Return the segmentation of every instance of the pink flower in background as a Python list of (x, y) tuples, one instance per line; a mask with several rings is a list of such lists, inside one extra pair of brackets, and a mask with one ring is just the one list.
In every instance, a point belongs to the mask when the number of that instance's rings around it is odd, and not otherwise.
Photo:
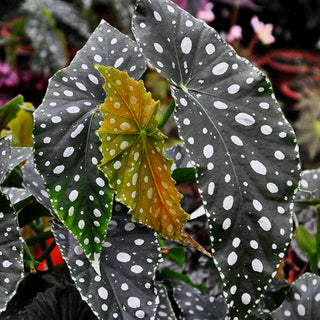
[(212, 10), (213, 8), (213, 4), (209, 2), (203, 6), (203, 7), (199, 9), (197, 14), (197, 18), (201, 19), (208, 23), (213, 21), (215, 18), (215, 16)]
[(260, 41), (265, 45), (268, 45), (276, 41), (272, 34), (273, 26), (271, 23), (265, 24), (259, 20), (257, 16), (253, 16), (251, 20), (251, 24)]
[(203, 20), (208, 23), (214, 20), (215, 19), (215, 15), (212, 11), (213, 7), (213, 4), (207, 0), (174, 0), (175, 3), (179, 5), (179, 6), (198, 18)]
[(238, 25), (233, 25), (227, 35), (227, 37), (226, 39), (228, 43), (231, 43), (235, 41), (243, 39), (242, 38), (242, 27)]

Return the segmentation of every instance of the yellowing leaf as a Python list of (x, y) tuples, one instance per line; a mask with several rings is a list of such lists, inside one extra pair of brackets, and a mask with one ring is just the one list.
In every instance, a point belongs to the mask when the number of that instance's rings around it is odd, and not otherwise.
[(171, 162), (163, 155), (164, 139), (157, 127), (158, 123), (157, 118), (159, 103), (153, 100), (150, 93), (147, 93), (142, 80), (136, 81), (128, 76), (126, 72), (122, 72), (111, 67), (98, 66), (98, 70), (106, 81), (104, 88), (108, 95), (104, 103), (100, 107), (104, 120), (97, 133), (102, 143), (100, 150), (103, 156), (100, 167), (107, 177), (110, 185), (115, 191), (116, 199), (127, 206), (133, 216), (133, 220), (152, 228), (162, 236), (169, 239), (192, 247), (203, 252), (207, 255), (211, 255), (204, 249), (184, 231), (183, 226), (190, 216), (180, 207), (181, 194), (176, 190), (174, 181), (171, 177)]

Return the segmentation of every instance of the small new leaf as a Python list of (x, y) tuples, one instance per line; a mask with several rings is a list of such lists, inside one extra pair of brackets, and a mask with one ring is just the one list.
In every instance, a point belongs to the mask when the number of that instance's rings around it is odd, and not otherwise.
[(110, 185), (115, 191), (116, 199), (130, 208), (129, 213), (133, 215), (133, 221), (139, 222), (153, 229), (163, 237), (197, 249), (209, 255), (203, 248), (184, 231), (183, 226), (189, 218), (188, 214), (180, 207), (181, 196), (175, 188), (175, 182), (171, 177), (171, 166), (172, 162), (163, 155), (164, 139), (158, 128), (158, 113), (159, 103), (153, 100), (150, 93), (147, 93), (142, 80), (136, 81), (128, 76), (126, 72), (120, 71), (112, 67), (96, 66), (105, 81), (104, 88), (107, 94), (105, 101), (99, 108), (104, 118), (103, 122), (97, 133), (102, 143), (100, 148), (103, 158), (99, 167), (108, 179)]

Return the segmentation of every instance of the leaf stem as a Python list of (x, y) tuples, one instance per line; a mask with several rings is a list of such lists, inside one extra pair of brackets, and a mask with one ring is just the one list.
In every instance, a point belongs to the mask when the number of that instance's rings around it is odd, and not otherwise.
[(45, 250), (36, 260), (41, 263), (46, 259), (48, 258), (52, 250), (55, 248), (56, 244), (55, 240), (54, 239), (51, 243)]
[(169, 106), (162, 117), (162, 118), (158, 126), (158, 129), (162, 129), (167, 122), (171, 116), (175, 108), (175, 100), (172, 100)]
[(43, 240), (46, 240), (50, 238), (53, 238), (53, 235), (51, 231), (46, 231), (44, 232), (38, 233), (38, 234), (29, 238), (28, 238), (25, 240), (27, 245), (32, 245), (37, 243)]

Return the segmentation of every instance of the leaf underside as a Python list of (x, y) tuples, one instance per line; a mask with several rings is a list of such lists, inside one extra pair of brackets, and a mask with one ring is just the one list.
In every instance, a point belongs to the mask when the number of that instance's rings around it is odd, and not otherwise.
[(133, 22), (133, 32), (145, 55), (161, 74), (173, 84), (172, 93), (176, 101), (175, 119), (178, 125), (179, 132), (197, 172), (199, 189), (208, 214), (214, 260), (220, 272), (229, 308), (229, 315), (231, 319), (245, 318), (261, 296), (284, 255), (292, 233), (292, 200), (298, 184), (300, 167), (294, 132), (284, 117), (275, 99), (270, 83), (263, 74), (246, 60), (238, 56), (234, 50), (221, 39), (217, 32), (202, 21), (196, 19), (169, 0), (138, 0)]
[(180, 206), (181, 194), (176, 190), (174, 181), (171, 177), (171, 166), (172, 162), (163, 156), (164, 142), (161, 132), (157, 129), (158, 123), (157, 119), (159, 103), (153, 100), (150, 93), (147, 93), (142, 81), (136, 81), (128, 76), (126, 72), (122, 72), (111, 67), (98, 66), (98, 70), (106, 82), (104, 88), (108, 94), (104, 104), (98, 106), (104, 118), (103, 123), (97, 133), (102, 143), (100, 150), (103, 155), (100, 168), (105, 174), (111, 187), (115, 189), (116, 199), (131, 209), (129, 213), (133, 215), (133, 221), (139, 222), (153, 229), (165, 238), (187, 245), (202, 251), (207, 252), (182, 229), (189, 217)]
[(61, 223), (54, 223), (52, 231), (70, 271), (72, 277), (82, 297), (89, 305), (98, 318), (103, 320), (120, 319), (150, 319), (154, 316), (156, 308), (156, 298), (153, 283), (158, 262), (161, 257), (160, 250), (155, 233), (140, 224), (131, 223), (126, 207), (120, 204), (114, 205), (112, 219), (109, 224), (106, 240), (103, 244), (100, 267), (102, 275), (98, 276), (75, 239)]
[(77, 239), (91, 261), (97, 261), (106, 233), (107, 227), (111, 214), (113, 195), (103, 174), (96, 166), (100, 161), (99, 140), (95, 133), (99, 126), (99, 122), (103, 119), (96, 106), (104, 102), (105, 92), (102, 87), (103, 82), (93, 64), (98, 62), (127, 70), (131, 77), (139, 78), (145, 70), (145, 61), (134, 42), (106, 23), (103, 20), (88, 40), (87, 44), (77, 53), (70, 66), (56, 73), (50, 81), (46, 95), (41, 105), (35, 112), (34, 140), (35, 144), (35, 161), (37, 169), (43, 177), (54, 210), (68, 229)]

